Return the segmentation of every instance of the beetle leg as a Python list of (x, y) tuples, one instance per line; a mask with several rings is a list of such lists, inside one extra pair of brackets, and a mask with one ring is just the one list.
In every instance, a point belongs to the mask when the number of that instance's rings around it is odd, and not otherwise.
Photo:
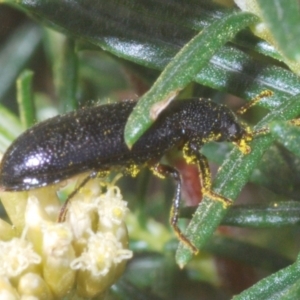
[(201, 153), (200, 154), (199, 148), (196, 144), (192, 143), (190, 143), (184, 147), (184, 156), (188, 163), (193, 163), (197, 165), (199, 170), (199, 175), (201, 183), (203, 196), (208, 196), (208, 197), (221, 202), (222, 203), (224, 207), (226, 207), (232, 204), (232, 200), (227, 198), (212, 191), (212, 183), (211, 174), (207, 158)]
[(95, 171), (93, 171), (85, 178), (83, 180), (79, 185), (78, 187), (77, 187), (70, 193), (62, 207), (61, 207), (58, 218), (58, 222), (60, 223), (65, 221), (66, 214), (67, 212), (67, 208), (70, 201), (82, 187), (86, 185), (89, 180), (96, 177), (98, 173)]
[(181, 197), (181, 180), (179, 172), (174, 168), (170, 166), (157, 163), (151, 168), (154, 174), (159, 177), (161, 178), (165, 178), (167, 176), (171, 176), (175, 181), (176, 186), (175, 193), (172, 203), (172, 206), (170, 212), (170, 223), (176, 235), (181, 242), (182, 242), (193, 251), (193, 253), (197, 254), (198, 250), (194, 244), (184, 235), (178, 226), (179, 213)]

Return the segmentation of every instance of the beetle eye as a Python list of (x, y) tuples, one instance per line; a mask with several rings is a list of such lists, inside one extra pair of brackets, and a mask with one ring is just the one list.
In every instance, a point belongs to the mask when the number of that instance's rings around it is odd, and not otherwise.
[(232, 124), (228, 129), (228, 133), (230, 137), (235, 136), (237, 134), (238, 130), (236, 124)]

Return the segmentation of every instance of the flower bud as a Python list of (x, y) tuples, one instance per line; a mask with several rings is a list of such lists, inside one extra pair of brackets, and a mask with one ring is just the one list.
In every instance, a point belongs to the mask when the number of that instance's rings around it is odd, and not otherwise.
[(71, 244), (73, 236), (68, 226), (64, 223), (56, 223), (58, 224), (48, 225), (43, 228), (43, 277), (44, 279), (50, 287), (55, 296), (59, 299), (68, 293), (73, 287), (75, 280), (75, 271), (70, 268), (70, 263), (75, 257), (75, 253)]
[(2, 276), (0, 276), (0, 300), (19, 300), (20, 298), (16, 290), (15, 289), (11, 284), (7, 278), (8, 277)]
[(41, 276), (35, 273), (27, 273), (21, 277), (19, 281), (18, 287), (18, 291), (21, 296), (22, 294), (22, 300), (23, 300), (25, 296), (29, 297), (30, 296), (40, 300), (49, 300), (53, 299), (52, 293), (51, 292), (48, 286), (44, 280)]

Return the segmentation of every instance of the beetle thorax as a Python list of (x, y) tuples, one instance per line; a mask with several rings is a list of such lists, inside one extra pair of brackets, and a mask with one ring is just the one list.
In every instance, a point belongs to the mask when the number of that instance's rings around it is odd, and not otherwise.
[(226, 107), (215, 103), (211, 101), (203, 101), (202, 99), (198, 99), (198, 101), (194, 101), (184, 112), (181, 112), (181, 130), (188, 140), (193, 140), (199, 143), (204, 144), (210, 141), (235, 141), (240, 139), (244, 135), (245, 131), (239, 123), (236, 116)]

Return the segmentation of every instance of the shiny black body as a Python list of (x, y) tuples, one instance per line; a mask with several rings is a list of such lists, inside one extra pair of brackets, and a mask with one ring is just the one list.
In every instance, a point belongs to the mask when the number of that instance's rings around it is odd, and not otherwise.
[(17, 191), (33, 189), (61, 181), (74, 175), (88, 171), (103, 171), (117, 166), (126, 167), (158, 161), (170, 149), (176, 147), (181, 148), (185, 145), (198, 149), (209, 140), (223, 141), (221, 140), (236, 141), (242, 138), (245, 132), (236, 119), (235, 115), (226, 107), (214, 103), (206, 99), (175, 100), (161, 113), (156, 121), (138, 141), (130, 151), (124, 143), (124, 130), (126, 122), (136, 102), (128, 101), (83, 109), (49, 119), (36, 125), (25, 132), (13, 142), (3, 157), (0, 168), (0, 188), (9, 191)]

